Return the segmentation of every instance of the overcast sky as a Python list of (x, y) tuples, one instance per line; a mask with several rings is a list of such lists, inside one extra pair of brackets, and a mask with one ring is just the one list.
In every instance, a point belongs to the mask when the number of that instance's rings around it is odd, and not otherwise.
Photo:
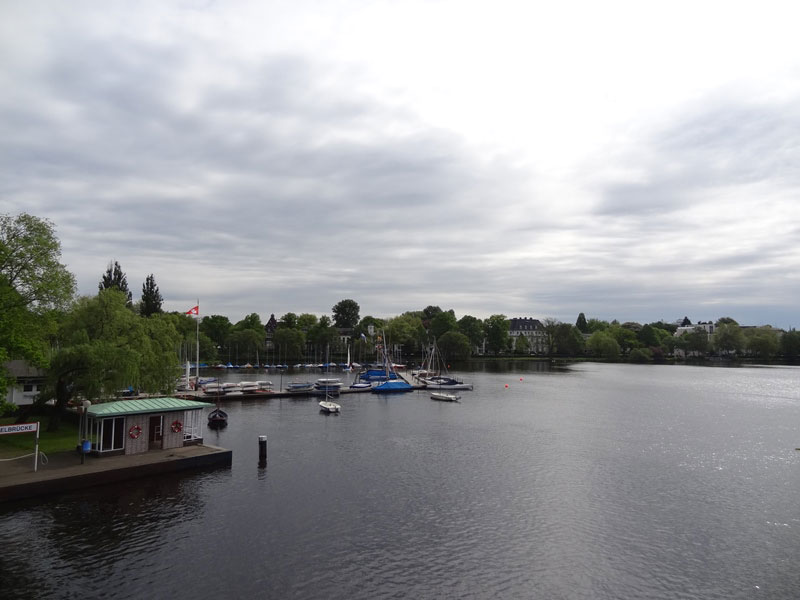
[(354, 298), (365, 315), (385, 317), (434, 305), (483, 318), (498, 313), (575, 322), (577, 315), (622, 321), (711, 320), (730, 315), (743, 324), (800, 325), (800, 53), (797, 2), (692, 2), (339, 1), (44, 1), (0, 2), (0, 213), (28, 212), (54, 222), (65, 262), (84, 294), (93, 294), (109, 261), (119, 260), (136, 299), (147, 275), (153, 273), (168, 310), (189, 310), (199, 297), (201, 315), (224, 314), (235, 322), (250, 312), (327, 314), (340, 299)]

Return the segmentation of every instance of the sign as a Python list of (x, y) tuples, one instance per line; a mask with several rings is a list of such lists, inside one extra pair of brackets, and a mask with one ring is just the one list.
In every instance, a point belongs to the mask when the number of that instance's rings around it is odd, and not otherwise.
[(36, 423), (26, 423), (10, 425), (0, 425), (0, 435), (7, 434), (37, 432), (39, 424), (37, 421)]

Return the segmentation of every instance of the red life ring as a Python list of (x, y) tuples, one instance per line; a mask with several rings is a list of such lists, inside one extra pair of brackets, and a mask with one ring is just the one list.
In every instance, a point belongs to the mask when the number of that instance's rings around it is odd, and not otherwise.
[(139, 438), (142, 432), (142, 427), (137, 424), (137, 425), (132, 426), (129, 430), (129, 435), (132, 439), (136, 439)]
[(177, 420), (176, 419), (173, 423), (172, 421), (171, 427), (172, 431), (176, 433), (180, 433), (182, 430), (182, 425), (181, 421)]

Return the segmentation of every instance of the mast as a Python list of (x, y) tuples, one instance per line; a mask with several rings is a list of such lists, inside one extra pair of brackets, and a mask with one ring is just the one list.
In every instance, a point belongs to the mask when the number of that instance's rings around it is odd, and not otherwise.
[(199, 314), (199, 299), (197, 300), (198, 311), (196, 317), (196, 356), (197, 360), (196, 367), (196, 381), (198, 384), (200, 379), (199, 376), (199, 350), (200, 346), (199, 341), (199, 323), (200, 319)]

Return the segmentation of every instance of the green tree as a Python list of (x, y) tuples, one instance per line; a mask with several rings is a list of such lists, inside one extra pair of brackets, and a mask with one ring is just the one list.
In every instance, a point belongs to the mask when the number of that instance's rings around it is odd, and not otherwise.
[(694, 352), (703, 355), (708, 351), (709, 342), (708, 333), (701, 327), (696, 327), (692, 332), (685, 333), (680, 337), (685, 337), (686, 344), (685, 347), (688, 352)]
[(637, 334), (631, 329), (616, 324), (609, 327), (607, 331), (612, 335), (619, 345), (623, 354), (627, 354), (632, 348), (637, 346), (638, 342)]
[(458, 322), (459, 331), (467, 336), (473, 348), (481, 346), (485, 337), (483, 322), (479, 319), (470, 315), (464, 315)]
[[(212, 340), (215, 345), (221, 349), (225, 347), (227, 339), (233, 328), (233, 326), (227, 316), (220, 315), (213, 315), (203, 317), (199, 325), (200, 332)], [(192, 323), (193, 319), (189, 318)]]
[(264, 326), (261, 321), (260, 316), (256, 313), (251, 313), (235, 324), (232, 328), (237, 331), (251, 330), (263, 335), (264, 331)]
[(338, 329), (332, 325), (330, 318), (326, 316), (322, 316), (317, 324), (310, 329), (307, 334), (308, 341), (314, 344), (318, 350), (326, 352), (336, 352), (340, 350), (340, 339)]
[(140, 307), (140, 314), (145, 317), (162, 312), (162, 306), (163, 300), (158, 287), (155, 282), (152, 272), (146, 279), (142, 287), (142, 293)]
[(284, 360), (294, 362), (302, 360), (306, 343), (306, 336), (301, 330), (294, 328), (284, 327), (280, 327), (274, 332), (273, 342), (280, 356), (284, 357)]
[(652, 362), (653, 358), (653, 353), (647, 348), (635, 348), (631, 350), (628, 358), (630, 362), (637, 363), (645, 363)]
[(780, 350), (785, 359), (791, 361), (797, 360), (800, 355), (800, 332), (794, 329), (791, 329), (783, 334), (780, 343)]
[(297, 327), (304, 331), (308, 331), (315, 326), (318, 322), (317, 316), (309, 313), (303, 313), (297, 317)]
[(232, 352), (238, 364), (251, 363), (251, 364), (260, 362), (260, 358), (265, 356), (265, 336), (263, 330), (258, 330), (250, 328), (242, 328), (238, 329), (234, 329), (229, 335), (226, 341), (226, 345)]
[(734, 322), (729, 322), (718, 325), (712, 337), (712, 345), (715, 350), (723, 354), (737, 354), (741, 352), (745, 345), (745, 338), (739, 325)]
[(298, 326), (298, 318), (296, 314), (292, 312), (288, 312), (280, 318), (278, 324), (278, 328), (287, 328), (296, 329)]
[(614, 337), (609, 333), (605, 331), (597, 331), (592, 334), (587, 342), (587, 348), (594, 356), (613, 361), (618, 360), (620, 353), (620, 346)]
[(115, 288), (126, 295), (127, 300), (126, 303), (129, 308), (132, 304), (132, 294), (128, 287), (127, 278), (116, 260), (109, 263), (107, 269), (98, 286), (99, 291)]
[(514, 353), (520, 355), (525, 355), (530, 354), (530, 343), (526, 335), (522, 334), (523, 335), (514, 336), (513, 339), (514, 340), (513, 349)]
[(659, 346), (661, 340), (655, 328), (648, 324), (645, 324), (640, 330), (637, 335), (638, 342), (645, 347), (654, 347)]
[(471, 355), (471, 345), (469, 339), (462, 333), (455, 331), (448, 331), (437, 339), (437, 345), (445, 361), (456, 360), (467, 360)]
[(487, 345), (490, 352), (497, 354), (506, 349), (509, 341), (509, 327), (510, 323), (506, 316), (502, 314), (496, 314), (487, 318), (484, 324), (486, 333)]
[(51, 222), (22, 212), (18, 216), (0, 215), (0, 399), (5, 399), (8, 387), (14, 381), (4, 366), (9, 359), (23, 359), (36, 366), (45, 367), (48, 361), (49, 338), (56, 332), (59, 316), (72, 299), (75, 291), (75, 278), (60, 261), (61, 255), (61, 246)]
[(40, 400), (55, 399), (56, 411), (48, 429), (58, 430), (61, 415), (70, 399), (80, 397), (95, 402), (112, 398), (119, 389), (131, 386), (145, 392), (168, 393), (174, 389), (175, 377), (179, 365), (176, 349), (181, 338), (169, 319), (161, 318), (145, 319), (127, 309), (127, 295), (115, 289), (104, 289), (92, 298), (81, 298), (62, 324), (48, 371), (48, 382)]
[(414, 346), (420, 342), (420, 331), (423, 330), (421, 318), (410, 314), (403, 314), (388, 320), (383, 329), (385, 333), (387, 342), (394, 345), (409, 346)]
[(453, 309), (447, 311), (443, 311), (435, 315), (430, 321), (429, 332), (433, 337), (437, 339), (450, 331), (455, 331), (458, 329), (458, 325)]
[(576, 327), (566, 323), (559, 323), (555, 329), (553, 337), (553, 346), (551, 349), (551, 354), (556, 354), (562, 356), (578, 356), (583, 353), (584, 347), (584, 341), (580, 332)]
[(346, 328), (350, 329), (355, 328), (359, 321), (359, 316), (360, 308), (357, 302), (351, 299), (343, 299), (333, 306), (332, 311), (335, 326), (341, 328)]
[(779, 343), (776, 332), (770, 327), (760, 327), (754, 330), (751, 330), (747, 336), (747, 350), (754, 356), (760, 359), (769, 359), (778, 353)]
[(721, 317), (715, 324), (715, 326), (718, 327), (722, 325), (738, 325), (737, 321), (735, 320), (731, 317)]
[(607, 321), (592, 318), (587, 321), (587, 333), (593, 333), (599, 331), (603, 331), (608, 329), (610, 325)]
[(66, 308), (73, 297), (75, 289), (75, 278), (60, 261), (61, 255), (61, 245), (55, 234), (53, 224), (47, 220), (23, 213), (15, 217), (5, 214), (0, 216), (0, 285), (8, 286), (16, 292), (13, 298), (1, 298), (0, 312), (19, 306), (35, 311)]
[(589, 333), (588, 323), (585, 316), (582, 311), (578, 316), (575, 325), (581, 333)]

